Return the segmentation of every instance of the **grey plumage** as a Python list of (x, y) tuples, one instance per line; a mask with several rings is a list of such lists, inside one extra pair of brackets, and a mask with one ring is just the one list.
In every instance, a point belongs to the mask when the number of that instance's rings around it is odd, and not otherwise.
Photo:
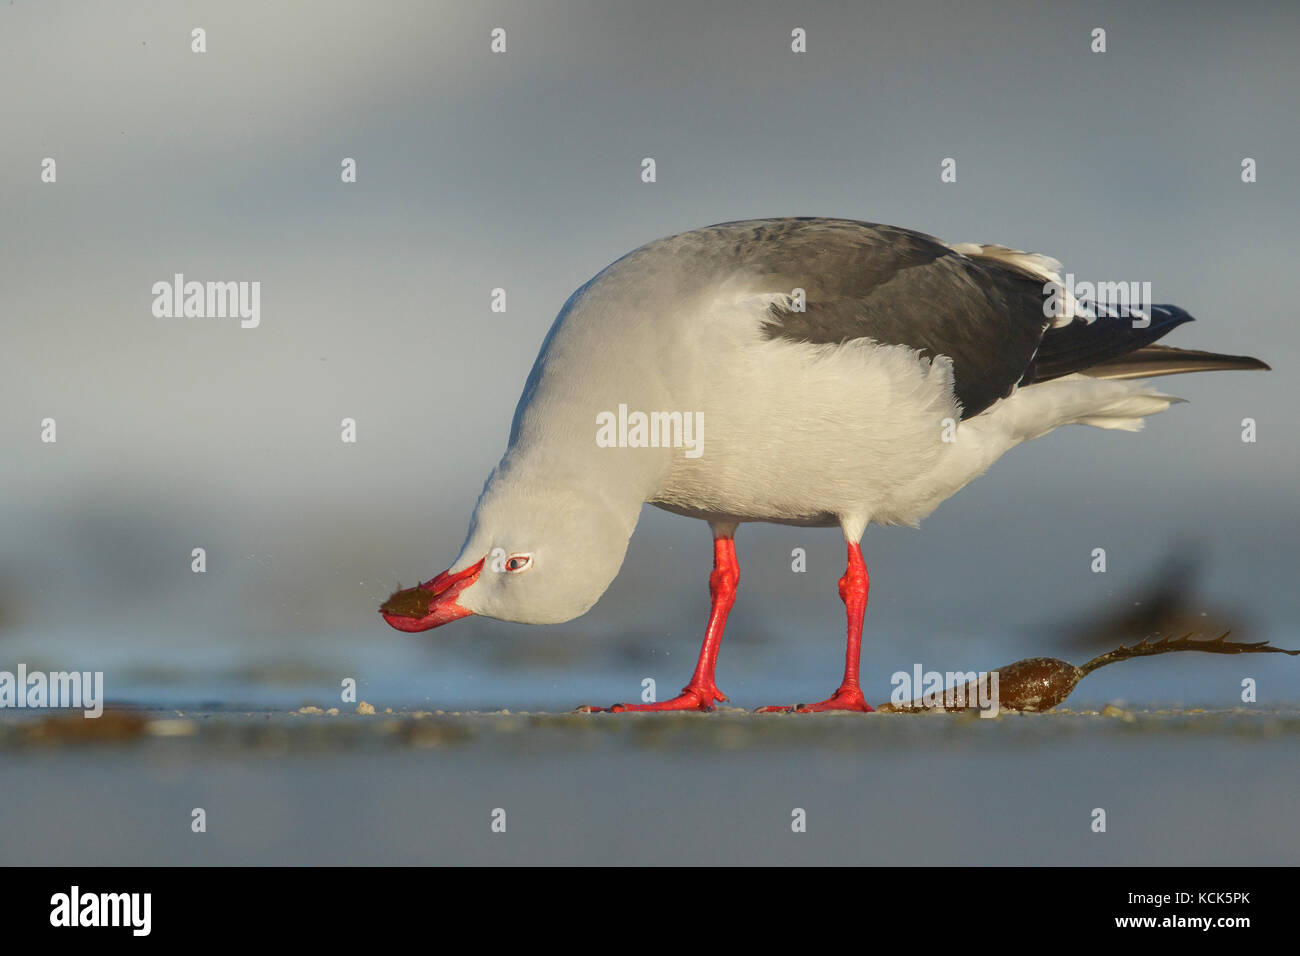
[[(778, 288), (803, 288), (806, 296), (804, 312), (782, 302), (771, 305), (764, 335), (812, 344), (838, 344), (865, 337), (885, 345), (906, 345), (929, 357), (946, 356), (953, 362), (954, 388), (964, 419), (977, 415), (1018, 387), (1082, 372), (1099, 377), (1135, 377), (1214, 369), (1268, 368), (1256, 359), (1200, 353), (1195, 360), (1144, 351), (1157, 339), (1193, 317), (1175, 306), (1152, 306), (1150, 325), (1136, 328), (1131, 319), (1106, 315), (1056, 326), (1046, 307), (1051, 293), (1043, 275), (1019, 264), (1014, 251), (990, 246), (988, 253), (969, 252), (913, 230), (853, 220), (801, 218), (719, 224), (687, 235), (702, 245), (698, 253), (705, 258), (723, 248), (727, 256)], [(1141, 350), (1141, 358), (1123, 358)]]
[(865, 336), (885, 345), (907, 345), (930, 357), (946, 354), (953, 362), (956, 393), (965, 417), (974, 416), (1011, 392), (1021, 380), (1051, 320), (1044, 311), (1044, 280), (997, 261), (968, 257), (930, 236), (897, 227), (845, 220), (795, 219), (754, 224), (748, 233), (737, 238), (734, 249), (737, 258), (757, 266), (760, 274), (806, 290), (806, 310), (798, 313), (774, 304), (765, 334), (813, 344), (838, 344)]

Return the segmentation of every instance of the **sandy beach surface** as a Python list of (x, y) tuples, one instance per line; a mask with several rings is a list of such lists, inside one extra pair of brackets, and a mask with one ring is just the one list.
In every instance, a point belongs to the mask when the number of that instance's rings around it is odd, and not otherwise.
[[(864, 864), (872, 866), (1234, 864), (1300, 864), (1300, 710), (1070, 711), (980, 719), (966, 714), (761, 716), (726, 708), (712, 714), (642, 715), (430, 712), (140, 709), (108, 711), (101, 719), (7, 713), (0, 725), (0, 864)], [(192, 830), (195, 809), (202, 809), (207, 832)], [(1098, 808), (1105, 812), (1105, 832), (1094, 832)]]

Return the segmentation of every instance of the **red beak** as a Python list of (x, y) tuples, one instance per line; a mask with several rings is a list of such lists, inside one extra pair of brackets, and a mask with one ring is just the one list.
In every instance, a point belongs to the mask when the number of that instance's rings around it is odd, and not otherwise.
[(430, 581), (416, 587), (397, 591), (381, 606), (380, 611), (387, 623), (396, 629), (407, 632), (425, 631), (472, 614), (473, 612), (460, 606), (456, 600), (460, 593), (478, 579), (484, 564), (484, 558), (475, 564), (455, 573), (445, 571)]

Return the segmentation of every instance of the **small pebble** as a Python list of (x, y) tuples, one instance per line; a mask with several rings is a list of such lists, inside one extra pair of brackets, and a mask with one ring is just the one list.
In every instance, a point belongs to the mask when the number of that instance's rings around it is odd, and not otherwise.
[(149, 722), (146, 726), (146, 732), (152, 736), (166, 737), (189, 736), (194, 735), (197, 731), (197, 725), (194, 721), (186, 719), (157, 719)]
[(1101, 716), (1106, 717), (1121, 718), (1123, 721), (1131, 723), (1136, 721), (1136, 715), (1133, 711), (1122, 708), (1113, 704), (1107, 704), (1101, 712)]

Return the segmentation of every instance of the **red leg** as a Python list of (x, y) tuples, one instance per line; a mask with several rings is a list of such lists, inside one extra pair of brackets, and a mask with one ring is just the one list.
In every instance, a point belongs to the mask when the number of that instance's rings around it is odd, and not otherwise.
[[(732, 536), (730, 530), (725, 533), (714, 533), (714, 567), (710, 577), (711, 610), (705, 635), (694, 674), (680, 695), (669, 700), (646, 704), (615, 704), (608, 712), (689, 710), (711, 711), (715, 702), (729, 699), (716, 688), (714, 674), (721, 641), (728, 615), (734, 603), (739, 577), (739, 569)], [(598, 708), (585, 707), (580, 709), (588, 712), (602, 710)]]
[(792, 707), (772, 707), (760, 708), (759, 712), (792, 712), (805, 713), (836, 710), (870, 712), (874, 709), (865, 702), (859, 683), (859, 674), (863, 621), (868, 598), (869, 578), (858, 542), (848, 542), (848, 567), (839, 582), (839, 593), (846, 606), (847, 618), (847, 640), (844, 676), (841, 685), (829, 699), (815, 704)]

